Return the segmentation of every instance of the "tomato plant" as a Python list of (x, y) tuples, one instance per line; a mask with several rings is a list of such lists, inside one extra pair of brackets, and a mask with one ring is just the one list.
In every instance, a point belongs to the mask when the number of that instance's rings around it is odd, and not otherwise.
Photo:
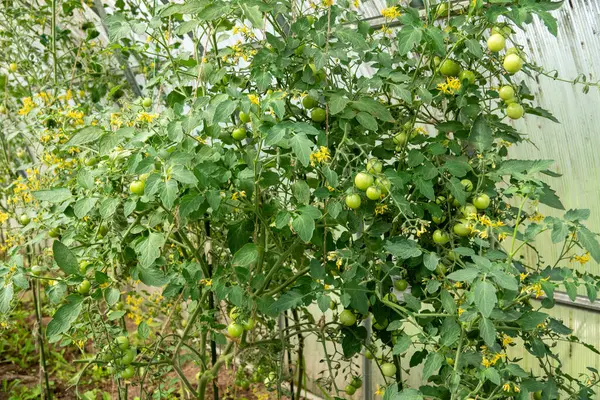
[[(384, 379), (387, 399), (527, 398), (540, 390), (545, 398), (594, 398), (597, 372), (576, 379), (562, 370), (554, 344), (564, 341), (581, 346), (569, 327), (546, 311), (555, 305), (554, 292), (562, 289), (574, 298), (581, 287), (595, 301), (600, 279), (567, 263), (600, 261), (598, 236), (586, 227), (587, 210), (569, 210), (561, 217), (541, 217), (540, 206), (565, 209), (547, 181), (553, 163), (545, 160), (516, 160), (508, 157), (509, 147), (526, 141), (526, 135), (510, 123), (512, 119), (554, 117), (538, 106), (525, 77), (543, 73), (543, 68), (532, 64), (512, 32), (527, 28), (537, 14), (554, 34), (557, 26), (550, 12), (561, 4), (548, 1), (481, 1), (429, 5), (420, 10), (405, 2), (390, 2), (382, 12), (381, 29), (373, 29), (359, 8), (345, 0), (310, 3), (259, 1), (192, 0), (132, 9), (119, 1), (104, 20), (108, 43), (91, 24), (80, 28), (87, 40), (78, 42), (66, 28), (47, 36), (25, 31), (27, 11), (44, 21), (51, 15), (68, 24), (68, 15), (85, 7), (77, 2), (30, 11), (9, 10), (1, 20), (23, 37), (2, 38), (7, 50), (0, 121), (6, 121), (13, 151), (4, 152), (1, 222), (14, 232), (2, 244), (0, 311), (4, 315), (24, 291), (41, 289), (50, 321), (39, 338), (68, 346), (88, 342), (95, 352), (80, 359), (76, 387), (86, 369), (101, 368), (112, 374), (123, 400), (134, 385), (145, 399), (170, 376), (178, 378), (186, 397), (207, 398), (207, 389), (223, 369), (242, 365), (236, 386), (248, 388), (249, 378), (280, 394), (285, 380), (297, 385), (298, 398), (307, 378), (305, 340), (319, 341), (324, 349), (320, 387), (330, 398), (354, 394), (363, 382), (356, 379), (360, 353), (371, 359)], [(545, 231), (558, 250), (558, 262), (525, 261), (524, 254)], [(525, 350), (538, 360), (542, 373), (524, 370), (519, 363)], [(422, 368), (422, 381), (416, 386), (405, 375), (413, 368)], [(193, 383), (181, 368), (185, 365), (199, 369)], [(335, 384), (338, 375), (347, 376), (345, 386)]]

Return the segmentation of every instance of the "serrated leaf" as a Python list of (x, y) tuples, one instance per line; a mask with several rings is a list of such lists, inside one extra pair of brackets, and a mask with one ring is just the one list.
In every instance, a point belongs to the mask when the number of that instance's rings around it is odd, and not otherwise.
[(57, 336), (69, 330), (73, 322), (76, 320), (80, 313), (82, 308), (83, 297), (76, 295), (71, 295), (67, 297), (67, 303), (60, 307), (53, 316), (53, 319), (48, 324), (46, 331), (46, 336), (50, 338)]
[(80, 219), (87, 215), (92, 209), (95, 205), (98, 199), (96, 198), (82, 198), (76, 202), (73, 208), (75, 216)]
[(172, 179), (165, 182), (160, 193), (160, 197), (163, 204), (169, 211), (173, 206), (177, 198), (178, 190), (178, 183)]
[(51, 203), (57, 203), (62, 202), (71, 198), (72, 196), (70, 190), (66, 188), (54, 188), (54, 189), (34, 191), (32, 193), (33, 197), (37, 200), (42, 201), (47, 201)]
[(233, 255), (232, 266), (238, 266), (247, 267), (251, 265), (258, 260), (259, 253), (258, 248), (255, 244), (251, 243), (247, 243)]
[(365, 112), (359, 112), (356, 116), (357, 121), (365, 128), (372, 131), (376, 131), (378, 130), (378, 126), (377, 122), (374, 117), (373, 117), (369, 114)]
[(139, 256), (139, 260), (142, 268), (146, 268), (152, 265), (156, 259), (160, 256), (161, 250), (164, 243), (164, 238), (163, 234), (154, 232), (150, 232), (148, 236), (138, 243), (136, 247), (136, 251)]
[(483, 115), (479, 115), (475, 121), (470, 132), (469, 139), (473, 144), (476, 150), (480, 153), (490, 149), (493, 143), (493, 136), (492, 131)]
[(113, 216), (120, 202), (121, 201), (117, 198), (106, 198), (100, 203), (99, 212), (103, 220), (104, 219), (108, 219)]
[(327, 295), (322, 295), (317, 299), (317, 303), (319, 308), (321, 311), (321, 312), (325, 312), (329, 309), (331, 302), (331, 298)]
[(410, 336), (403, 332), (400, 336), (396, 338), (396, 342), (394, 346), (392, 351), (393, 355), (399, 355), (405, 352), (409, 349), (412, 344), (412, 341)]
[(460, 178), (464, 177), (467, 173), (471, 171), (471, 167), (466, 161), (459, 159), (450, 159), (445, 162), (444, 167), (449, 173), (456, 177)]
[(417, 242), (411, 240), (405, 239), (401, 239), (397, 241), (387, 241), (385, 245), (386, 251), (393, 255), (402, 259), (406, 259), (420, 256), (422, 254), (422, 250), (418, 246)]
[(329, 111), (330, 115), (334, 115), (344, 110), (346, 107), (349, 101), (348, 99), (338, 94), (335, 94), (330, 98), (329, 103)]
[(313, 143), (304, 133), (295, 133), (290, 140), (290, 144), (294, 153), (300, 162), (304, 167), (308, 166), (310, 162), (310, 155), (312, 151)]
[(58, 240), (55, 240), (52, 247), (54, 260), (62, 271), (63, 270), (66, 274), (77, 274), (79, 271), (79, 267), (77, 259), (68, 247)]
[(312, 239), (315, 227), (315, 223), (313, 219), (310, 215), (304, 214), (300, 214), (293, 219), (292, 223), (292, 227), (294, 230), (300, 237), (303, 241), (308, 242)]
[(77, 177), (77, 181), (80, 186), (85, 189), (93, 189), (94, 187), (94, 178), (92, 174), (88, 169), (83, 168), (78, 172)]
[(64, 145), (64, 147), (70, 147), (77, 146), (88, 143), (96, 141), (104, 134), (104, 130), (97, 126), (87, 126), (78, 132), (67, 141)]
[(212, 121), (213, 125), (214, 124), (222, 122), (227, 122), (237, 107), (237, 102), (230, 100), (225, 100), (217, 105), (215, 111)]
[(592, 257), (596, 262), (600, 262), (600, 246), (598, 242), (596, 237), (597, 235), (593, 233), (588, 229), (584, 226), (579, 226), (577, 232), (577, 239), (580, 244), (589, 252)]
[(431, 252), (424, 254), (423, 261), (425, 266), (428, 270), (433, 271), (437, 268), (440, 259), (437, 253)]
[(399, 55), (405, 55), (412, 50), (414, 46), (420, 42), (422, 38), (422, 33), (421, 29), (408, 25), (403, 28), (397, 35), (398, 41), (398, 46), (397, 51)]
[(451, 193), (454, 197), (461, 205), (465, 205), (467, 200), (468, 195), (466, 191), (465, 193), (464, 187), (461, 183), (456, 177), (452, 177), (446, 184), (446, 186)]
[(475, 278), (479, 275), (479, 270), (472, 268), (466, 268), (468, 269), (463, 269), (455, 271), (451, 273), (447, 276), (448, 279), (459, 282), (465, 282), (469, 283), (473, 282)]
[(307, 183), (303, 180), (298, 180), (293, 183), (292, 188), (292, 192), (294, 197), (295, 197), (299, 204), (309, 204), (310, 200), (310, 188)]
[(478, 309), (485, 318), (489, 317), (497, 303), (496, 288), (490, 283), (486, 281), (479, 281), (474, 284), (473, 293), (474, 291), (474, 300), (476, 305)]
[(439, 352), (433, 352), (429, 353), (425, 361), (423, 369), (423, 374), (422, 378), (423, 382), (427, 382), (430, 377), (434, 375), (438, 372), (442, 365), (444, 360), (444, 356)]
[(494, 347), (496, 340), (496, 330), (491, 320), (484, 317), (480, 319), (479, 325), (480, 335), (488, 347)]
[(512, 291), (518, 291), (518, 285), (517, 281), (514, 276), (512, 276), (498, 269), (494, 269), (496, 270), (492, 270), (492, 274), (497, 284), (505, 289)]
[(10, 304), (14, 294), (14, 289), (13, 284), (9, 282), (0, 288), (0, 314), (6, 314), (10, 309)]
[(269, 309), (269, 314), (275, 315), (281, 312), (295, 307), (301, 304), (303, 299), (303, 295), (295, 291), (290, 291), (281, 295), (279, 299), (272, 303)]
[(250, 6), (244, 3), (240, 3), (240, 6), (243, 12), (245, 17), (251, 22), (254, 27), (262, 30), (264, 27), (264, 22), (263, 15), (258, 6), (254, 5)]

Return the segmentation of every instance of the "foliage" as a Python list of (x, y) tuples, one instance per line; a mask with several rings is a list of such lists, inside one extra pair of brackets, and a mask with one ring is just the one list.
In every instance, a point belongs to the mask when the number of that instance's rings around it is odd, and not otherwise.
[[(115, 12), (104, 19), (110, 43), (105, 46), (91, 35), (69, 50), (69, 32), (55, 32), (35, 64), (22, 60), (16, 51), (27, 38), (6, 39), (17, 67), (4, 98), (6, 107), (20, 114), (3, 118), (8, 140), (29, 153), (11, 159), (4, 140), (7, 173), (14, 179), (3, 189), (3, 219), (24, 224), (5, 239), (0, 311), (7, 312), (32, 280), (43, 283), (45, 296), (55, 310), (44, 334), (49, 342), (69, 346), (81, 340), (92, 341), (96, 351), (81, 365), (109, 366), (125, 399), (128, 385), (140, 386), (144, 397), (168, 373), (175, 373), (190, 393), (205, 399), (207, 384), (235, 357), (251, 367), (249, 374), (281, 393), (283, 381), (294, 381), (285, 365), (296, 352), (296, 382), (303, 382), (303, 342), (308, 337), (337, 346), (323, 356), (326, 372), (316, 382), (330, 397), (342, 395), (334, 377), (357, 375), (356, 355), (369, 351), (387, 381), (384, 399), (526, 398), (540, 390), (543, 398), (594, 398), (598, 372), (576, 378), (564, 373), (553, 347), (561, 339), (580, 344), (569, 327), (549, 315), (556, 291), (565, 290), (573, 300), (583, 287), (591, 301), (596, 301), (599, 279), (569, 262), (600, 261), (597, 235), (584, 226), (589, 210), (568, 210), (560, 217), (542, 217), (538, 204), (565, 210), (546, 178), (555, 177), (550, 160), (508, 160), (508, 148), (526, 138), (506, 117), (555, 118), (537, 105), (523, 78), (540, 72), (510, 35), (539, 17), (555, 36), (558, 25), (550, 13), (561, 3), (546, 1), (473, 1), (466, 5), (445, 3), (420, 9), (394, 3), (382, 11), (381, 29), (375, 29), (345, 0), (306, 5), (298, 2), (193, 0), (156, 7), (117, 2)], [(535, 249), (536, 238), (561, 247), (558, 259), (548, 263)], [(538, 358), (541, 374), (521, 369), (519, 351), (525, 350)], [(423, 386), (406, 388), (404, 374), (422, 368)], [(198, 382), (191, 382), (180, 369), (186, 362), (198, 365)], [(409, 283), (400, 296), (392, 288), (398, 279)], [(485, 42), (490, 32), (499, 36), (489, 50)], [(28, 83), (30, 65), (43, 71)], [(370, 335), (361, 322), (370, 317), (374, 328)], [(314, 305), (330, 317), (315, 320)], [(501, 86), (510, 86), (515, 93), (504, 98)], [(134, 68), (139, 84), (126, 79)], [(117, 60), (124, 75), (112, 73)], [(135, 96), (137, 84), (143, 87), (143, 98)], [(504, 42), (515, 47), (495, 52)], [(536, 257), (524, 258), (528, 248)], [(282, 314), (287, 324), (276, 324)]]

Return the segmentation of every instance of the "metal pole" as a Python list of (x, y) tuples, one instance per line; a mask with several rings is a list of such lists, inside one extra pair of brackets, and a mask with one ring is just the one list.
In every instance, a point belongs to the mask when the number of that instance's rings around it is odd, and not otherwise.
[[(362, 360), (362, 370), (363, 375), (362, 377), (363, 381), (362, 400), (370, 400), (373, 398), (372, 377), (372, 365), (371, 360), (367, 359), (363, 353)], [(371, 317), (366, 318), (362, 324), (367, 331), (367, 337), (366, 344), (369, 344), (369, 339), (371, 335)]]

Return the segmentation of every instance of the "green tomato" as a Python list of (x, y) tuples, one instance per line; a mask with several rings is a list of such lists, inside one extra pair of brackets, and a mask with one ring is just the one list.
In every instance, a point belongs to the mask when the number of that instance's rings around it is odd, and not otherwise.
[(514, 74), (520, 71), (523, 65), (523, 60), (516, 54), (510, 54), (505, 57), (503, 64), (504, 69), (510, 74)]
[(253, 329), (255, 325), (255, 320), (252, 318), (248, 318), (247, 320), (243, 321), (242, 325), (244, 329), (244, 330), (249, 331)]
[(391, 187), (391, 181), (387, 178), (383, 177), (380, 177), (376, 178), (375, 183), (379, 188), (383, 194), (388, 194)]
[(405, 291), (408, 286), (408, 282), (404, 279), (399, 279), (394, 282), (394, 286), (396, 290), (401, 291)]
[(232, 131), (231, 135), (235, 140), (240, 141), (246, 138), (247, 131), (246, 130), (244, 127), (240, 127)]
[(446, 197), (442, 196), (437, 196), (435, 200), (436, 204), (440, 205), (441, 204), (445, 203), (447, 201)]
[(365, 358), (369, 359), (370, 360), (374, 359), (374, 355), (372, 354), (370, 350), (366, 349), (364, 354)]
[(444, 61), (443, 61), (440, 67), (440, 73), (445, 76), (458, 76), (460, 72), (461, 69), (459, 64), (452, 60), (448, 59)]
[(325, 121), (326, 117), (326, 113), (324, 109), (319, 107), (315, 108), (311, 111), (311, 117), (312, 121), (320, 123)]
[(374, 329), (379, 330), (384, 330), (389, 324), (389, 322), (387, 318), (382, 321), (381, 322), (376, 320), (374, 320), (373, 327)]
[(380, 199), (381, 195), (381, 191), (379, 187), (377, 186), (371, 186), (367, 188), (366, 193), (367, 198), (369, 198), (371, 200), (376, 200)]
[(315, 20), (315, 17), (312, 15), (307, 15), (306, 18), (308, 22), (310, 25), (314, 24)]
[(348, 207), (352, 209), (356, 209), (360, 207), (361, 203), (361, 199), (359, 195), (357, 194), (351, 194), (346, 196), (345, 202)]
[(464, 237), (469, 236), (471, 233), (471, 229), (467, 221), (465, 220), (458, 220), (462, 222), (460, 222), (454, 225), (453, 227), (453, 231), (457, 236)]
[(45, 271), (45, 269), (43, 266), (35, 265), (31, 267), (31, 273), (36, 276), (39, 276), (41, 273)]
[(503, 35), (498, 33), (495, 33), (490, 36), (487, 41), (487, 45), (489, 50), (493, 52), (499, 52), (504, 49), (505, 45), (505, 39)]
[(28, 225), (30, 223), (31, 219), (27, 214), (22, 214), (19, 218), (19, 223), (20, 221), (21, 225)]
[(513, 87), (508, 85), (507, 85), (500, 87), (499, 93), (499, 97), (503, 100), (505, 101), (511, 99), (515, 97), (515, 92)]
[(135, 374), (135, 369), (133, 366), (129, 365), (122, 371), (121, 370), (120, 377), (123, 379), (131, 379)]
[(17, 71), (18, 67), (19, 66), (15, 63), (10, 63), (9, 66), (9, 71), (14, 73), (15, 72)]
[(85, 158), (84, 163), (85, 165), (90, 167), (96, 165), (98, 161), (98, 158), (95, 157)]
[(357, 389), (353, 386), (350, 384), (348, 384), (345, 388), (345, 393), (348, 395), (354, 395)]
[(312, 109), (318, 105), (318, 101), (312, 97), (308, 95), (302, 99), (302, 104), (304, 108), (308, 109)]
[(467, 203), (467, 204), (459, 209), (460, 213), (466, 218), (474, 214), (477, 214), (477, 209), (473, 204), (469, 203)]
[(467, 179), (464, 179), (459, 182), (463, 185), (464, 189), (468, 192), (470, 192), (472, 191), (474, 187), (472, 182), (471, 181)]
[(374, 181), (373, 176), (367, 173), (363, 172), (359, 172), (355, 177), (354, 182), (355, 186), (360, 190), (364, 191), (366, 190), (371, 186), (372, 186)]
[(466, 80), (469, 84), (473, 84), (474, 83), (476, 78), (474, 73), (472, 71), (466, 70), (464, 70), (460, 72), (459, 76), (459, 80), (462, 82)]
[(357, 319), (354, 313), (350, 310), (346, 309), (340, 313), (340, 323), (345, 326), (352, 326), (356, 324)]
[(405, 132), (401, 132), (401, 133), (396, 134), (393, 139), (393, 142), (397, 145), (401, 147), (404, 147), (408, 141), (408, 136)]
[(145, 108), (150, 108), (152, 105), (152, 99), (148, 97), (147, 97), (142, 100), (142, 106)]
[(507, 106), (506, 111), (507, 116), (512, 119), (517, 120), (515, 119), (519, 119), (524, 115), (524, 111), (523, 106), (517, 103), (512, 103)]
[(91, 284), (89, 280), (85, 279), (78, 285), (77, 290), (79, 294), (86, 295), (90, 292)]
[(107, 226), (103, 224), (98, 228), (98, 233), (103, 236), (107, 234), (109, 230)]
[(367, 168), (366, 166), (367, 172), (368, 172), (372, 174), (377, 174), (381, 173), (383, 166), (383, 165), (379, 160), (375, 159), (372, 159), (367, 162)]
[(358, 377), (354, 377), (350, 384), (351, 385), (358, 389), (362, 387), (363, 383), (361, 378), (357, 376)]
[(449, 242), (450, 239), (448, 234), (447, 233), (443, 231), (438, 229), (439, 230), (434, 231), (433, 236), (433, 240), (436, 244), (443, 245)]
[(483, 210), (487, 208), (490, 204), (490, 198), (487, 194), (483, 193), (476, 197), (473, 201), (474, 206), (479, 210)]
[(390, 363), (385, 363), (381, 365), (381, 369), (384, 376), (387, 377), (391, 377), (395, 375), (396, 373), (396, 367), (394, 364)]
[(130, 349), (126, 350), (120, 360), (121, 365), (127, 365), (131, 364), (134, 360), (137, 354), (136, 349), (132, 348), (128, 348)]
[(446, 2), (445, 2), (438, 4), (435, 15), (436, 18), (441, 18), (439, 17), (447, 16), (448, 12), (448, 6)]
[(534, 392), (533, 396), (534, 400), (542, 400), (542, 391), (538, 391)]
[(60, 229), (57, 227), (53, 228), (51, 228), (48, 232), (48, 236), (52, 238), (58, 238), (60, 235)]
[(231, 337), (236, 338), (240, 337), (244, 331), (244, 327), (241, 325), (237, 323), (233, 322), (228, 325), (227, 329), (228, 333)]
[(240, 315), (239, 310), (237, 307), (233, 307), (230, 311), (229, 314), (229, 316), (232, 320), (236, 321), (239, 316)]
[(240, 112), (239, 114), (239, 118), (242, 123), (249, 123), (251, 119), (249, 114), (244, 112)]
[(138, 181), (133, 181), (130, 185), (130, 192), (132, 193), (140, 196), (144, 194), (145, 186), (145, 182), (140, 180), (136, 180)]
[(129, 349), (130, 344), (129, 339), (127, 336), (121, 335), (116, 338), (115, 341), (117, 345), (121, 351), (125, 351)]
[(439, 224), (445, 221), (446, 220), (446, 216), (445, 215), (441, 215), (443, 216), (441, 217), (432, 216), (432, 221), (437, 224)]

